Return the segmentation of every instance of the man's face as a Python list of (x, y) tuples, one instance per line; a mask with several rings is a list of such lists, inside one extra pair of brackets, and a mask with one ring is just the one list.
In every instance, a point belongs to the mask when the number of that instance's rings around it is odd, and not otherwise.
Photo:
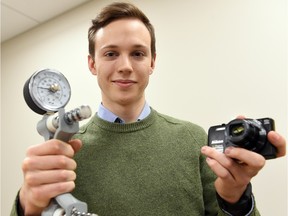
[(98, 30), (95, 36), (95, 59), (89, 56), (88, 60), (90, 71), (95, 75), (97, 75), (99, 85), (102, 92), (102, 103), (108, 107), (112, 106), (116, 104), (121, 105), (127, 105), (143, 103), (145, 99), (144, 91), (149, 81), (149, 77), (152, 73), (154, 68), (155, 59), (152, 59), (151, 50), (151, 38), (149, 32), (143, 23), (136, 19), (122, 19), (113, 22), (103, 28)]

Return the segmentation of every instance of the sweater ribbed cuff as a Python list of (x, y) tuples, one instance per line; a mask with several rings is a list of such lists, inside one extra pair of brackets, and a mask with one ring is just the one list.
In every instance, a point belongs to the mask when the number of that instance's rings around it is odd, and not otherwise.
[(252, 187), (251, 183), (249, 183), (245, 191), (239, 200), (239, 201), (233, 204), (227, 202), (223, 199), (217, 194), (217, 199), (219, 206), (222, 210), (224, 212), (228, 215), (233, 216), (249, 216), (253, 211), (255, 205), (254, 202), (254, 198), (252, 192)]

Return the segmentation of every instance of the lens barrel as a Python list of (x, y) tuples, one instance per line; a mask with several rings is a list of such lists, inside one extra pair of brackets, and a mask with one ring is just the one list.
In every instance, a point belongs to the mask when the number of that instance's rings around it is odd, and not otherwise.
[(263, 130), (263, 129), (260, 124), (255, 123), (252, 119), (235, 119), (228, 123), (226, 129), (227, 137), (227, 141), (233, 145), (235, 146), (235, 145), (246, 149), (255, 151), (259, 150), (264, 146), (266, 138), (266, 136), (264, 136), (260, 135), (260, 131)]

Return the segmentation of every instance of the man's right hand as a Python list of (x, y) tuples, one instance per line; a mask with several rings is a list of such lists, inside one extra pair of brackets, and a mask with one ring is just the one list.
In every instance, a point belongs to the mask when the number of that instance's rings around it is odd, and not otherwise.
[(24, 182), (20, 190), (19, 197), (20, 195), (20, 203), (26, 215), (41, 215), (41, 212), (48, 206), (51, 199), (63, 193), (71, 192), (75, 186), (74, 180), (76, 179), (76, 175), (74, 171), (76, 168), (76, 162), (72, 159), (75, 153), (80, 150), (82, 143), (80, 140), (73, 140), (69, 141), (69, 144), (55, 139), (53, 139), (41, 144), (29, 147), (27, 151), (26, 156), (22, 164), (22, 169), (24, 176)]

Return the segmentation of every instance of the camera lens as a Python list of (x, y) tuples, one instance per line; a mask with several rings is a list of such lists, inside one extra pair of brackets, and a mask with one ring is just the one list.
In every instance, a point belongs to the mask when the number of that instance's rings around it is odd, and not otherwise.
[(232, 125), (231, 128), (231, 134), (233, 137), (238, 136), (240, 136), (244, 134), (245, 130), (244, 126), (241, 124), (235, 124), (237, 125)]
[(259, 149), (261, 149), (264, 143), (263, 140), (264, 137), (261, 136), (259, 132), (260, 132), (261, 128), (260, 126), (255, 124), (252, 120), (248, 119), (235, 119), (228, 123), (226, 130), (227, 138), (228, 142), (234, 145), (251, 150), (255, 150), (256, 151)]

